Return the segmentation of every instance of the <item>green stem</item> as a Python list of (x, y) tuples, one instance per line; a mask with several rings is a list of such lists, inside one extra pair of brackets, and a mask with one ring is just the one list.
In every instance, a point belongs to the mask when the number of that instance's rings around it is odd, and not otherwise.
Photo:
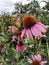
[(36, 54), (36, 41), (35, 37), (33, 41), (34, 43), (34, 54)]
[(45, 44), (47, 45), (47, 49), (48, 59), (49, 61), (49, 49), (48, 42)]
[(8, 65), (7, 64), (3, 58), (1, 56), (0, 58), (0, 63), (1, 61), (4, 65)]
[(40, 39), (37, 50), (37, 55), (40, 50), (41, 45), (41, 41)]

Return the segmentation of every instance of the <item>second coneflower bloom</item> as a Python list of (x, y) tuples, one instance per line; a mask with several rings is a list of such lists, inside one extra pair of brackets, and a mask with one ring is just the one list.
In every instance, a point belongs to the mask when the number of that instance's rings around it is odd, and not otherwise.
[(16, 35), (18, 41), (16, 45), (16, 52), (24, 52), (24, 51), (26, 48), (25, 44), (23, 44), (21, 37), (21, 31), (19, 31), (15, 33), (14, 40)]
[(29, 39), (33, 39), (33, 35), (35, 38), (41, 39), (39, 38), (43, 37), (43, 33), (44, 35), (47, 31), (47, 27), (43, 24), (42, 23), (37, 21), (34, 17), (30, 16), (26, 16), (22, 19), (24, 30), (22, 31), (21, 38), (22, 38), (26, 35), (27, 38)]
[(16, 51), (19, 52), (24, 52), (26, 49), (26, 47), (22, 42), (21, 40), (18, 44), (17, 42), (16, 49)]
[(32, 64), (30, 65), (44, 65), (48, 62), (46, 61), (41, 61), (42, 59), (41, 55), (40, 54), (32, 56), (32, 61), (29, 57), (28, 60), (28, 62)]

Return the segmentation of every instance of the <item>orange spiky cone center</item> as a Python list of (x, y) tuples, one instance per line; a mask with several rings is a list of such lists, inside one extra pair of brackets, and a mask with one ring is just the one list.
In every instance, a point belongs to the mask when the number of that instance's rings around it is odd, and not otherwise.
[(26, 16), (22, 19), (23, 25), (23, 27), (27, 29), (33, 26), (37, 21), (34, 17), (30, 16)]
[(36, 60), (35, 59), (32, 63), (32, 65), (40, 65), (40, 62)]

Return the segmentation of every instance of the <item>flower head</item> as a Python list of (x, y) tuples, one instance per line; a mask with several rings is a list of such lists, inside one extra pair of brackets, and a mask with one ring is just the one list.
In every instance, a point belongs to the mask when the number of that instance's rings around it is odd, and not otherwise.
[(37, 54), (39, 55), (36, 55), (32, 56), (32, 61), (29, 57), (28, 60), (28, 62), (32, 64), (30, 65), (44, 65), (44, 64), (48, 62), (46, 61), (41, 61), (42, 58), (41, 55)]
[(24, 52), (24, 51), (26, 48), (23, 42), (22, 43), (21, 35), (21, 31), (16, 32), (15, 34), (17, 37), (18, 41), (16, 45), (16, 51), (19, 52)]
[(47, 27), (43, 24), (40, 22), (39, 22), (34, 18), (30, 16), (25, 16), (22, 21), (23, 21), (24, 30), (22, 31), (21, 38), (22, 38), (26, 35), (27, 38), (29, 39), (33, 39), (33, 37), (40, 39), (42, 36), (43, 38), (43, 33), (44, 35), (47, 31)]
[(27, 48), (26, 47), (23, 43), (22, 41), (18, 41), (18, 42), (16, 46), (16, 51), (19, 52), (25, 52), (23, 51)]

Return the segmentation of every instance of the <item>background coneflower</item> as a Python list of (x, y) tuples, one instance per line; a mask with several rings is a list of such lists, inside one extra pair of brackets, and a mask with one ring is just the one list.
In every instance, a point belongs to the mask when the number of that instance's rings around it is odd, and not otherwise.
[(29, 57), (28, 60), (28, 62), (32, 64), (30, 65), (44, 65), (44, 64), (48, 62), (46, 61), (41, 61), (42, 59), (41, 55), (39, 54), (37, 55), (32, 56), (32, 61)]

